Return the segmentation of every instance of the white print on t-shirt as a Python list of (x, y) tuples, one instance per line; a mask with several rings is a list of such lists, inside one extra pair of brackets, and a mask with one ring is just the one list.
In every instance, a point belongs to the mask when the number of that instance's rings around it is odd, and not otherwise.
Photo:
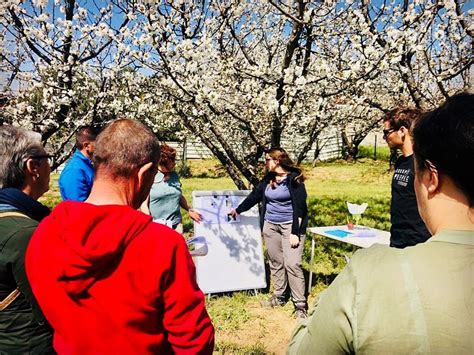
[(408, 184), (411, 172), (411, 169), (400, 169), (400, 168), (395, 170), (395, 174), (394, 175), (393, 180), (397, 182), (398, 185), (405, 186)]

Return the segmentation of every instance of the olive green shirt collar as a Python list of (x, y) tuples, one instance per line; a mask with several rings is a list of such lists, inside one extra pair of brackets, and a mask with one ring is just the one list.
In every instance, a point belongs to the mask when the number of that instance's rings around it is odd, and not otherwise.
[(437, 234), (428, 239), (427, 242), (444, 242), (458, 244), (468, 245), (473, 246), (474, 244), (474, 230), (455, 230), (443, 229), (445, 230), (440, 230)]

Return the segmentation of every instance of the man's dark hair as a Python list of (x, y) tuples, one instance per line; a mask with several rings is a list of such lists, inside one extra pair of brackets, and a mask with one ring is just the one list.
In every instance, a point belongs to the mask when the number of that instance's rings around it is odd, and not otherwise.
[(383, 120), (384, 122), (389, 121), (392, 128), (397, 130), (401, 128), (402, 126), (410, 130), (413, 123), (417, 118), (421, 116), (422, 112), (416, 108), (398, 108), (391, 111), (386, 114)]
[(418, 169), (422, 171), (430, 164), (434, 165), (440, 175), (447, 175), (453, 182), (465, 195), (468, 199), (471, 208), (474, 204), (474, 94), (463, 93), (450, 98), (440, 107), (424, 115), (416, 121), (412, 134), (414, 139), (414, 153)]
[(101, 130), (97, 127), (91, 126), (83, 126), (78, 129), (78, 130), (76, 134), (76, 148), (82, 151), (83, 145), (86, 142), (93, 142), (97, 139), (96, 138), (100, 131)]

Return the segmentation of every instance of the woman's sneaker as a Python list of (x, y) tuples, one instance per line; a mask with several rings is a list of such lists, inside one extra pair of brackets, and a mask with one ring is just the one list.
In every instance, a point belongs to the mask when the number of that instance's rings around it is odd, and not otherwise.
[(303, 320), (308, 318), (308, 315), (306, 310), (304, 309), (296, 309), (296, 316), (298, 320)]
[(306, 302), (300, 302), (295, 304), (295, 312), (298, 320), (303, 320), (308, 318), (307, 309), (308, 307)]
[(284, 298), (276, 296), (277, 295), (272, 295), (272, 297), (268, 300), (262, 301), (260, 302), (261, 306), (265, 308), (269, 308), (281, 306), (285, 305), (286, 301)]

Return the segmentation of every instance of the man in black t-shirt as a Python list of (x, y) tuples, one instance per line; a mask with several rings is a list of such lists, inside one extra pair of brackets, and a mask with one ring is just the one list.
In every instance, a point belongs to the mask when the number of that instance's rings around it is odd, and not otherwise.
[(395, 164), (395, 172), (393, 177), (391, 190), (392, 194), (391, 205), (391, 231), (390, 246), (398, 248), (403, 248), (424, 242), (431, 236), (419, 214), (417, 204), (414, 188), (414, 167), (412, 143), (410, 133), (410, 129), (413, 122), (421, 113), (418, 109), (397, 109), (390, 112), (384, 117), (384, 137), (389, 147), (401, 150), (402, 155), (397, 160)]

